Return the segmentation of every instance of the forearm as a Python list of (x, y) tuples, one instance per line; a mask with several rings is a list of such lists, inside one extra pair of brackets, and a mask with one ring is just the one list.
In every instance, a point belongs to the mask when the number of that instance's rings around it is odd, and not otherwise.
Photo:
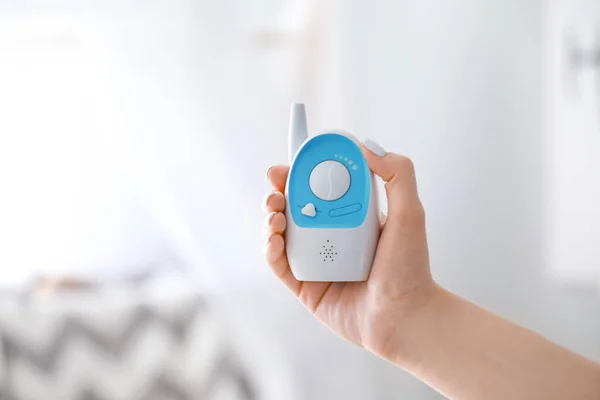
[(570, 351), (550, 342), (534, 332), (511, 323), (441, 289), (427, 307), (412, 318), (402, 341), (401, 350), (392, 360), (449, 398), (459, 400), (552, 399), (600, 399), (600, 366)]

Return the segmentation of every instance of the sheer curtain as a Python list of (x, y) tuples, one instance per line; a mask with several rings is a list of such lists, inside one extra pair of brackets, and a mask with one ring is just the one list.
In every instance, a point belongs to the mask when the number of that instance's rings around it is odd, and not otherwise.
[(111, 277), (141, 269), (159, 259), (175, 258), (209, 286), (244, 283), (267, 276), (261, 259), (260, 202), (267, 188), (263, 174), (269, 163), (284, 162), (288, 107), (290, 101), (310, 101), (311, 122), (320, 123), (322, 115), (340, 115), (339, 78), (336, 69), (335, 43), (330, 43), (335, 26), (326, 2), (306, 1), (218, 2), (181, 0), (174, 2), (91, 2), (57, 1), (24, 6), (17, 2), (4, 5), (2, 31), (9, 40), (2, 42), (1, 85), (2, 179), (4, 195), (2, 199), (2, 264), (13, 265), (16, 282), (33, 273), (66, 273), (78, 275)]
[[(314, 24), (315, 19), (324, 18), (324, 2), (273, 2), (273, 9), (280, 11), (269, 18), (264, 4), (229, 2), (190, 2), (171, 15), (168, 10), (158, 9), (139, 21), (128, 20), (125, 34), (115, 35), (103, 57), (112, 80), (113, 97), (117, 102), (127, 134), (121, 144), (126, 157), (131, 183), (142, 199), (145, 208), (163, 230), (175, 252), (204, 282), (211, 280), (211, 285), (246, 286), (251, 282), (258, 284), (270, 276), (262, 261), (260, 227), (262, 223), (260, 203), (267, 189), (264, 173), (270, 163), (285, 162), (288, 104), (298, 98), (338, 104), (325, 96), (330, 86), (319, 81), (323, 71), (307, 69), (316, 59), (327, 68), (333, 55), (319, 55), (328, 40), (327, 32)], [(285, 18), (292, 6), (291, 20), (282, 26), (278, 18)], [(311, 38), (306, 33), (318, 34), (318, 41), (306, 44)], [(316, 118), (321, 107), (314, 108)], [(263, 17), (247, 18), (249, 14)]]

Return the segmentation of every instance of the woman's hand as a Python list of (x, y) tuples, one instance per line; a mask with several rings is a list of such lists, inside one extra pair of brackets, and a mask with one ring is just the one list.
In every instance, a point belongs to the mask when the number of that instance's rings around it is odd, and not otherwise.
[(413, 163), (406, 157), (391, 153), (384, 154), (381, 148), (368, 140), (362, 150), (370, 169), (384, 180), (388, 201), (388, 217), (382, 217), (382, 230), (370, 276), (367, 282), (338, 283), (326, 282), (299, 282), (292, 274), (285, 251), (284, 237), (286, 226), (284, 190), (289, 170), (289, 166), (273, 166), (266, 173), (274, 189), (265, 199), (264, 208), (267, 215), (265, 223), (265, 258), (277, 276), (317, 318), (342, 337), (385, 358), (396, 357), (402, 346), (402, 331), (412, 316), (433, 297), (437, 290), (430, 273), (424, 211), (418, 195)]
[(432, 279), (430, 272), (424, 213), (419, 199), (413, 165), (406, 157), (380, 151), (381, 147), (366, 141), (364, 145), (374, 150), (362, 149), (371, 170), (385, 181), (389, 214), (383, 226), (369, 280), (357, 283), (298, 282), (292, 274), (285, 254), (284, 235), (286, 224), (283, 192), (289, 167), (279, 166), (269, 169), (267, 174), (275, 190), (264, 200), (267, 212), (265, 257), (275, 273), (316, 317), (338, 334), (403, 368), (449, 398), (465, 400), (492, 399), (600, 399), (600, 365), (555, 344), (529, 330), (501, 318), (437, 286)]

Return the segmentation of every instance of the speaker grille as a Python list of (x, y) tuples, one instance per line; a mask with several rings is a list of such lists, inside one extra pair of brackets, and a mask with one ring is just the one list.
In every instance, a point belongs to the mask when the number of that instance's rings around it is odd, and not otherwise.
[(331, 262), (335, 261), (335, 259), (338, 253), (336, 251), (334, 245), (329, 241), (331, 240), (326, 240), (326, 241), (322, 246), (320, 249), (320, 253), (319, 254), (323, 257), (323, 261), (326, 262)]

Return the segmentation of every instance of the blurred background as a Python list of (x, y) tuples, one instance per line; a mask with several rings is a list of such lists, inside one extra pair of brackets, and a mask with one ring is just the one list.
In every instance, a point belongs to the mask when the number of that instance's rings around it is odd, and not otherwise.
[(305, 311), (270, 273), (262, 258), (262, 198), (270, 190), (264, 173), (269, 165), (287, 162), (286, 136), (290, 102), (306, 102), (311, 132), (338, 127), (413, 158), (427, 215), (434, 277), (445, 287), (600, 362), (600, 177), (600, 3), (593, 0), (453, 0), (379, 0), (366, 2), (334, 0), (147, 0), (1, 0), (0, 5), (0, 282), (4, 288), (22, 287), (39, 277), (64, 277), (115, 284), (129, 277), (152, 273), (159, 288), (190, 287), (214, 299), (262, 387), (264, 399), (440, 399), (439, 395), (407, 374), (336, 338)]

